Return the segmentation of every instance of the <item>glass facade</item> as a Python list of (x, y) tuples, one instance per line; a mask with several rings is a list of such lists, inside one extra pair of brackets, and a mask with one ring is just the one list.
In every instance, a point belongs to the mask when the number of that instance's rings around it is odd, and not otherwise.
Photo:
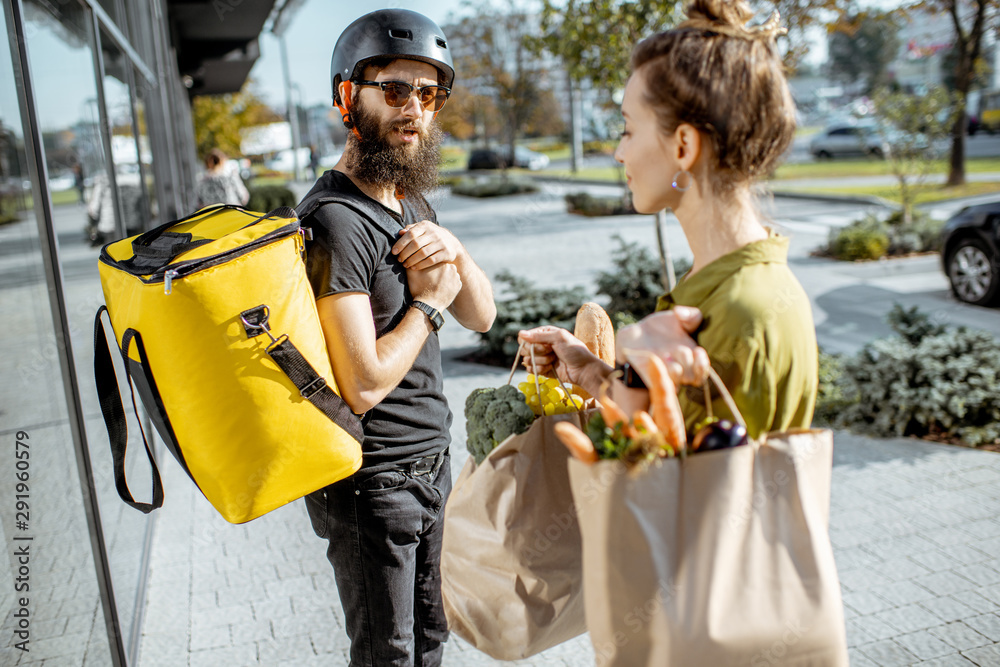
[[(6, 552), (0, 563), (0, 665), (136, 665), (154, 518), (127, 507), (117, 496), (109, 443), (93, 378), (94, 315), (104, 301), (97, 270), (101, 244), (189, 214), (197, 167), (187, 86), (179, 68), (175, 29), (169, 28), (171, 5), (164, 0), (2, 0), (0, 43), (0, 309), (4, 314), (0, 335), (0, 530)], [(126, 469), (131, 490), (137, 500), (149, 500), (151, 484), (136, 415), (131, 415)], [(274, 3), (251, 0), (246, 3), (270, 8)]]

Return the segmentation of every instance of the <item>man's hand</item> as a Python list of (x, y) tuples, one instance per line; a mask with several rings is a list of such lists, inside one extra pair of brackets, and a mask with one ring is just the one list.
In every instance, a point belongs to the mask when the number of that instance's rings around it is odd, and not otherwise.
[(442, 312), (449, 307), (461, 290), (463, 283), (458, 271), (454, 264), (445, 262), (423, 269), (406, 268), (407, 278), (410, 292), (414, 299), (424, 302)]
[(558, 377), (564, 382), (571, 382), (582, 387), (594, 396), (599, 395), (601, 382), (612, 370), (587, 348), (585, 344), (566, 330), (556, 326), (544, 326), (519, 332), (518, 339), (520, 343), (527, 343), (522, 351), (523, 363), (529, 373)]
[(636, 324), (623, 328), (616, 337), (616, 356), (619, 362), (628, 361), (637, 369), (645, 381), (650, 382), (647, 368), (649, 352), (655, 354), (664, 361), (671, 379), (677, 384), (701, 385), (707, 377), (710, 362), (706, 351), (696, 343), (690, 335), (698, 329), (702, 320), (702, 314), (697, 308), (678, 306), (671, 310), (655, 313), (645, 318)]
[(454, 263), (464, 251), (464, 248), (455, 236), (438, 224), (426, 220), (406, 227), (399, 232), (400, 236), (390, 251), (397, 256), (406, 269), (426, 269), (442, 263)]

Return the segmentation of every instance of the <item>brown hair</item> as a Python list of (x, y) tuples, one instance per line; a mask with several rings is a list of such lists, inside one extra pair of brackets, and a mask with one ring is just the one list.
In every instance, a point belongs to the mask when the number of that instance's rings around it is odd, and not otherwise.
[(753, 14), (745, 0), (695, 0), (686, 8), (687, 20), (674, 29), (654, 35), (640, 42), (632, 52), (632, 74), (641, 73), (646, 84), (646, 101), (653, 109), (663, 130), (671, 134), (681, 123), (688, 123), (708, 136), (715, 153), (719, 188), (727, 189), (738, 183), (746, 183), (771, 173), (790, 144), (795, 130), (795, 109), (774, 40), (782, 32), (776, 14), (761, 26), (746, 27)]
[(227, 159), (226, 155), (220, 148), (212, 148), (207, 154), (205, 158), (205, 164), (207, 169), (213, 169), (217, 167)]

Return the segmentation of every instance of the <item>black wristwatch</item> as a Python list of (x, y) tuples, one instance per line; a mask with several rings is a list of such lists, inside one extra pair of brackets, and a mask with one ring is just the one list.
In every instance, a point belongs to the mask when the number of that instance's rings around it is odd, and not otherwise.
[(441, 312), (429, 305), (421, 301), (415, 300), (410, 305), (420, 310), (427, 315), (435, 331), (439, 331), (443, 325), (445, 321)]
[(614, 370), (622, 372), (621, 380), (626, 387), (636, 389), (645, 389), (646, 385), (637, 371), (632, 366), (628, 361), (623, 364), (617, 364)]

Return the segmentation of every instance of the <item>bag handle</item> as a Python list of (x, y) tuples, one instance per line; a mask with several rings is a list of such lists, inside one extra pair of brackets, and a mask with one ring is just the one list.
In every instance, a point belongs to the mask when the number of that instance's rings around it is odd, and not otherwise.
[(703, 385), (703, 391), (707, 414), (710, 419), (713, 415), (712, 410), (711, 389), (709, 384), (709, 380), (715, 385), (724, 401), (738, 424), (746, 428), (746, 423), (735, 402), (730, 392), (716, 371), (710, 365), (708, 373)]
[[(152, 476), (152, 498), (150, 503), (136, 501), (128, 488), (125, 472), (125, 457), (127, 448), (128, 428), (102, 314), (107, 311), (106, 306), (100, 306), (95, 319), (94, 363), (96, 384), (103, 417), (108, 431), (111, 451), (113, 459), (116, 490), (123, 501), (130, 506), (146, 514), (162, 506), (164, 498), (162, 483), (158, 469), (140, 419), (139, 425)], [(145, 350), (138, 332), (130, 332), (123, 340), (122, 353), (126, 376), (132, 395), (133, 409), (138, 417), (138, 412), (128, 364), (128, 350), (131, 340), (135, 338), (142, 362), (146, 363)]]
[[(518, 359), (520, 358), (526, 343), (520, 343), (518, 350), (514, 360), (508, 380), (506, 384), (510, 385), (517, 367)], [(559, 383), (561, 387), (568, 397), (572, 394), (556, 373), (555, 378)], [(538, 380), (538, 373), (533, 374), (537, 396), (541, 397), (540, 384)], [(535, 364), (533, 346), (529, 348), (529, 355), (531, 359), (533, 368)]]

